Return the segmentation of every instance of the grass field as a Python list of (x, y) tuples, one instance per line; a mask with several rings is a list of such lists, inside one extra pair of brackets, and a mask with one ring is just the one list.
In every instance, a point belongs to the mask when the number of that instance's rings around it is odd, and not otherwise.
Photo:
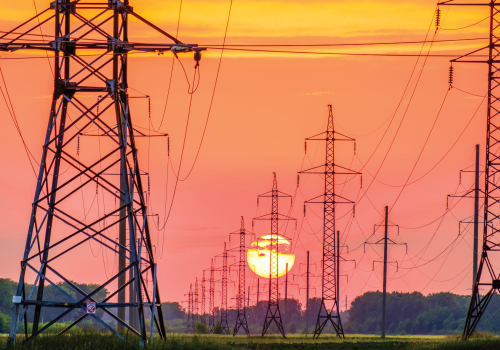
[[(480, 334), (471, 340), (463, 341), (457, 337), (447, 336), (395, 336), (387, 337), (384, 341), (377, 336), (357, 335), (348, 335), (344, 341), (331, 336), (323, 336), (317, 340), (301, 335), (295, 335), (289, 336), (285, 339), (275, 335), (263, 337), (257, 336), (245, 336), (185, 335), (169, 335), (166, 341), (157, 340), (146, 348), (162, 350), (223, 350), (236, 349), (269, 350), (273, 349), (294, 350), (306, 349), (311, 350), (334, 350), (339, 349), (352, 350), (363, 349), (386, 350), (429, 350), (434, 349), (438, 350), (467, 349), (481, 350), (500, 349), (500, 337), (492, 335)], [(24, 344), (21, 337), (16, 345), (9, 345), (4, 349), (21, 350), (105, 350), (131, 350), (140, 348), (137, 337), (127, 337), (128, 341), (124, 342), (116, 337), (108, 334), (92, 333), (88, 332), (76, 334), (57, 336), (51, 335), (41, 336)], [(2, 344), (7, 340), (5, 336), (0, 336)]]

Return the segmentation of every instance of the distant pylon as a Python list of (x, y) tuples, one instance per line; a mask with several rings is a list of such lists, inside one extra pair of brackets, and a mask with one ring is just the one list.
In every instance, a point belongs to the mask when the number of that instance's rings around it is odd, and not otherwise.
[(259, 198), (266, 197), (271, 198), (271, 213), (258, 217), (254, 218), (254, 220), (268, 220), (271, 224), (271, 232), (269, 236), (270, 267), (269, 284), (269, 300), (262, 332), (262, 336), (265, 335), (273, 321), (274, 321), (280, 333), (285, 337), (285, 333), (281, 316), (279, 304), (279, 285), (278, 281), (279, 273), (278, 264), (279, 244), (279, 240), (282, 239), (279, 235), (279, 221), (294, 220), (296, 219), (279, 213), (278, 208), (278, 202), (280, 197), (286, 197), (291, 198), (291, 196), (280, 191), (278, 191), (276, 173), (273, 173), (273, 181), (272, 190), (263, 194), (258, 196)]
[[(337, 294), (338, 276), (337, 272), (336, 245), (335, 214), (336, 204), (353, 204), (355, 203), (335, 193), (335, 174), (342, 175), (357, 175), (359, 173), (335, 164), (335, 155), (334, 151), (335, 141), (355, 141), (355, 140), (339, 133), (334, 131), (334, 124), (332, 106), (328, 104), (328, 122), (326, 132), (321, 133), (306, 139), (306, 141), (326, 141), (326, 158), (324, 164), (299, 172), (304, 173), (323, 175), (325, 178), (324, 193), (310, 200), (305, 201), (304, 208), (305, 215), (305, 205), (314, 203), (323, 204), (324, 213), (323, 218), (324, 225), (323, 234), (322, 284), (322, 299), (315, 329), (314, 338), (319, 337), (327, 323), (331, 322), (337, 335), (343, 338), (344, 334), (339, 311), (339, 302)], [(337, 172), (335, 168), (339, 169)]]
[(200, 312), (201, 316), (201, 322), (206, 324), (206, 320), (205, 315), (206, 315), (205, 310), (206, 297), (205, 293), (206, 289), (205, 285), (206, 281), (205, 275), (205, 271), (204, 269), (201, 283), (201, 308)]
[(215, 294), (215, 278), (214, 259), (211, 259), (210, 277), (209, 294), (209, 334), (214, 334), (215, 320), (214, 300)]
[(188, 310), (187, 329), (187, 333), (194, 333), (193, 320), (194, 316), (193, 309), (193, 295), (192, 282), (190, 285), (190, 289), (188, 295)]
[(237, 334), (240, 328), (242, 327), (247, 335), (250, 335), (246, 316), (245, 297), (245, 280), (246, 258), (245, 254), (246, 252), (245, 235), (248, 234), (244, 226), (244, 219), (242, 215), (241, 220), (241, 227), (239, 231), (232, 233), (234, 234), (238, 234), (240, 239), (240, 243), (238, 248), (239, 254), (239, 262), (236, 264), (238, 268), (238, 283), (237, 306), (237, 314), (236, 323), (233, 332), (233, 337)]
[(195, 285), (194, 296), (193, 313), (194, 317), (193, 318), (193, 328), (194, 330), (197, 322), (198, 322), (199, 302), (199, 297), (198, 280), (196, 276)]
[(222, 333), (229, 334), (228, 318), (227, 303), (227, 293), (228, 271), (228, 255), (226, 247), (226, 242), (224, 242), (224, 249), (222, 257), (223, 258), (222, 277), (222, 290), (221, 311), (220, 309), (221, 315), (221, 319)]

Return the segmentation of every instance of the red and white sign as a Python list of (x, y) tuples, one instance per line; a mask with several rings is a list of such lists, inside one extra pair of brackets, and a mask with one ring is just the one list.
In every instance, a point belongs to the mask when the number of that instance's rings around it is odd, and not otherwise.
[(91, 301), (87, 301), (86, 306), (87, 314), (95, 314), (96, 312), (97, 307), (96, 306), (96, 302)]

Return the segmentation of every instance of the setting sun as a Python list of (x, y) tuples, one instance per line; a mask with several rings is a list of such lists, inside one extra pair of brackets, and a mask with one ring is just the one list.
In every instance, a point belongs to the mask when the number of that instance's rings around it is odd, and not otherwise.
[[(270, 250), (269, 250), (271, 235), (266, 235), (259, 238), (256, 242), (252, 242), (247, 254), (247, 261), (252, 271), (261, 277), (269, 278), (270, 274)], [(278, 276), (280, 277), (285, 275), (292, 268), (295, 261), (295, 254), (289, 254), (291, 247), (291, 242), (282, 236), (278, 236)], [(288, 270), (285, 268), (288, 262)]]

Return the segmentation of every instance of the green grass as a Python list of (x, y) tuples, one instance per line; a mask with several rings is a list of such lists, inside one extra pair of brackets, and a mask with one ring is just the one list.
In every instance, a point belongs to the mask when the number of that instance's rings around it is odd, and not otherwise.
[[(155, 338), (153, 345), (148, 345), (147, 349), (160, 350), (227, 350), (231, 349), (252, 350), (299, 350), (303, 349), (312, 350), (359, 350), (363, 349), (384, 350), (481, 350), (500, 349), (500, 337), (486, 334), (480, 334), (465, 342), (456, 336), (390, 336), (383, 340), (379, 336), (356, 335), (347, 335), (345, 340), (341, 340), (329, 335), (322, 336), (317, 340), (313, 340), (311, 336), (295, 335), (288, 336), (287, 339), (274, 335), (264, 337), (256, 336), (246, 336), (188, 335), (169, 335), (165, 342)], [(60, 336), (48, 335), (41, 336), (23, 344), (21, 336), (16, 344), (7, 346), (5, 350), (125, 350), (134, 350), (140, 348), (138, 337), (132, 336), (127, 336), (127, 342), (124, 342), (113, 335), (93, 332), (78, 332), (78, 333)], [(3, 344), (7, 338), (0, 336), (0, 340)]]

